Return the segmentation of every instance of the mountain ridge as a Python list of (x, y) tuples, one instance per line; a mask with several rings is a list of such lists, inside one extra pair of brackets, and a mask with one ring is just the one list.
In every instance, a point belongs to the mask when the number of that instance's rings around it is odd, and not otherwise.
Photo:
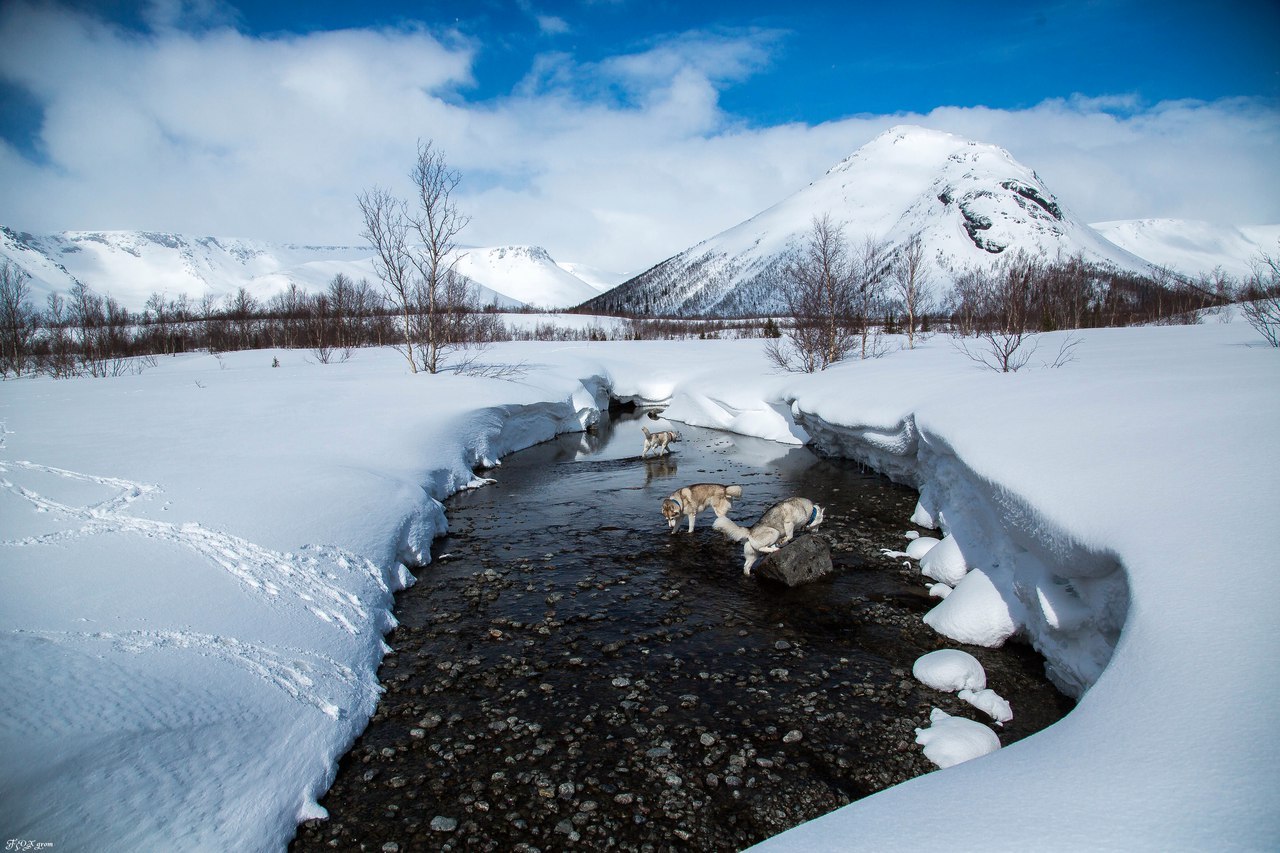
[(821, 178), (745, 221), (684, 250), (580, 307), (585, 310), (670, 314), (773, 313), (785, 308), (777, 289), (786, 255), (804, 243), (814, 217), (829, 214), (852, 247), (871, 237), (882, 240), (892, 249), (919, 233), (937, 272), (957, 271), (971, 264), (992, 264), (1004, 251), (1021, 249), (1043, 255), (1076, 254), (1134, 272), (1149, 272), (1151, 264), (1111, 243), (1072, 214), (1029, 168), (1019, 163), (1004, 149), (944, 132), (903, 125), (884, 132), (829, 169)]
[[(265, 242), (251, 239), (188, 235), (155, 231), (68, 231), (47, 235), (31, 234), (0, 225), (0, 257), (13, 261), (30, 275), (33, 294), (40, 303), (51, 291), (66, 294), (81, 281), (102, 295), (111, 295), (129, 310), (140, 310), (153, 292), (173, 297), (181, 293), (196, 302), (206, 295), (221, 299), (243, 287), (261, 302), (295, 284), (306, 292), (321, 292), (339, 272), (355, 280), (366, 278), (377, 285), (371, 251), (369, 247)], [(508, 310), (529, 307), (558, 309), (574, 305), (599, 293), (600, 288), (587, 283), (556, 262), (544, 248), (534, 246), (460, 247), (457, 269), (476, 284), (480, 303)]]

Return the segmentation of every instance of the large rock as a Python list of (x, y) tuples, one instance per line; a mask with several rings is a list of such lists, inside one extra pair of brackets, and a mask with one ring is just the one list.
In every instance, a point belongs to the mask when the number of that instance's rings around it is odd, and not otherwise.
[(753, 567), (753, 574), (793, 587), (814, 581), (833, 572), (829, 541), (817, 534), (802, 534), (778, 551), (767, 555)]

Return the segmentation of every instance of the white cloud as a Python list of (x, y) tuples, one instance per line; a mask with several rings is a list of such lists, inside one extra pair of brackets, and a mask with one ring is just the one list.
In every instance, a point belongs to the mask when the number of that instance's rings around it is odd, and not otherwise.
[(566, 53), (542, 55), (510, 97), (468, 104), (472, 62), (484, 46), (424, 29), (356, 30), (254, 39), (229, 28), (132, 34), (49, 5), (9, 4), (0, 15), (0, 75), (30, 91), (46, 110), (39, 142), (48, 162), (32, 163), (9, 145), (0, 145), (0, 223), (27, 230), (135, 228), (306, 242), (357, 242), (360, 228), (354, 196), (375, 183), (408, 195), (406, 175), (419, 138), (433, 138), (463, 177), (461, 203), (473, 219), (463, 239), (477, 244), (538, 243), (557, 257), (608, 269), (639, 270), (750, 216), (805, 185), (866, 141), (892, 124), (917, 123), (1002, 145), (1039, 174), (1069, 208), (1089, 221), (1175, 215), (1227, 223), (1280, 222), (1280, 177), (1272, 164), (1280, 143), (1280, 118), (1274, 108), (1247, 100), (1142, 104), (1130, 95), (1047, 101), (1027, 109), (941, 108), (924, 115), (860, 116), (814, 126), (751, 127), (720, 109), (718, 93), (768, 65), (777, 33), (685, 33), (637, 52), (587, 64)]
[(564, 19), (557, 16), (549, 15), (536, 15), (535, 17), (541, 33), (548, 35), (560, 35), (569, 33), (571, 29), (569, 25)]

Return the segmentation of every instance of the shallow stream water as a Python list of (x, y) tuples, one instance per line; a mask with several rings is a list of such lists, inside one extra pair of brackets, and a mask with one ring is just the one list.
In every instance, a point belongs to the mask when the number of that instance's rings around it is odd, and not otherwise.
[[(378, 676), (387, 690), (369, 727), (344, 758), (324, 805), (331, 818), (302, 825), (291, 850), (737, 850), (893, 784), (933, 770), (913, 738), (933, 707), (981, 720), (978, 710), (914, 681), (910, 666), (924, 652), (955, 646), (920, 622), (931, 604), (917, 569), (880, 551), (902, 548), (917, 494), (851, 463), (821, 458), (805, 449), (674, 424), (683, 437), (670, 455), (642, 461), (640, 425), (667, 426), (617, 413), (591, 434), (565, 436), (511, 456), (490, 474), (498, 483), (452, 497), (446, 504), (451, 532), (436, 542), (434, 563), (418, 571), (418, 583), (397, 598), (398, 626)], [(795, 590), (742, 574), (742, 548), (711, 529), (712, 513), (701, 516), (694, 534), (669, 534), (658, 505), (674, 489), (697, 481), (742, 485), (731, 517), (747, 525), (776, 500), (799, 493), (828, 508), (821, 532), (831, 543), (835, 574)], [(987, 669), (989, 685), (1011, 702), (1015, 718), (997, 733), (1005, 746), (1052, 723), (1072, 707), (1043, 677), (1043, 661), (1025, 645), (1009, 644), (1001, 650), (968, 648)]]

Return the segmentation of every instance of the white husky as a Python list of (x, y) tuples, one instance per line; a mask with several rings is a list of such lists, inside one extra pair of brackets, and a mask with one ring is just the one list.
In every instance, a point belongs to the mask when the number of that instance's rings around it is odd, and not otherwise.
[(751, 528), (743, 528), (727, 517), (716, 517), (713, 526), (734, 541), (744, 541), (744, 574), (750, 575), (752, 566), (760, 555), (775, 552), (792, 539), (797, 530), (817, 528), (824, 519), (824, 509), (804, 497), (792, 497), (771, 506)]
[(661, 454), (670, 453), (669, 444), (680, 440), (679, 434), (670, 430), (651, 433), (647, 427), (642, 426), (642, 430), (645, 436), (642, 458), (648, 454), (650, 450), (654, 450)]

